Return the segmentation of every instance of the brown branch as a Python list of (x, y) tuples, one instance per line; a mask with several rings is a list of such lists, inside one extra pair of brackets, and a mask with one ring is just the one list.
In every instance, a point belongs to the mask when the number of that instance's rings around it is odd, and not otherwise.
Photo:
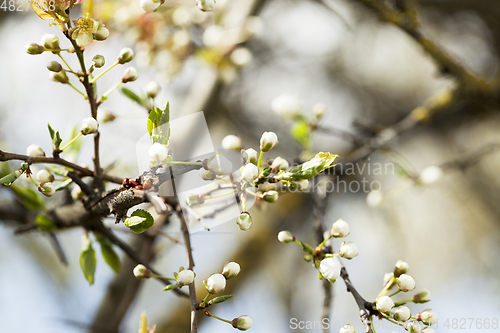
[[(317, 194), (315, 183), (317, 179), (313, 179), (313, 189), (312, 193), (313, 205), (313, 227), (316, 240), (319, 245), (324, 239), (324, 234), (326, 230), (325, 220), (326, 210), (326, 206), (324, 200)], [(329, 323), (331, 309), (332, 297), (332, 288), (331, 284), (327, 279), (323, 279), (322, 283), (324, 292), (324, 298), (322, 312), (322, 323), (326, 319)], [(323, 251), (330, 253), (334, 252), (330, 246), (324, 246)], [(323, 332), (327, 333), (330, 331), (327, 324), (323, 328)]]
[[(70, 168), (77, 172), (81, 176), (94, 176), (94, 172), (87, 168), (82, 167), (74, 163), (68, 161), (59, 157), (32, 157), (25, 155), (6, 152), (0, 150), (0, 161), (18, 160), (22, 160), (30, 164), (38, 164), (42, 163), (51, 164), (55, 164), (65, 166)], [(101, 179), (114, 183), (121, 184), (122, 180), (121, 178), (105, 174), (103, 174)]]
[(387, 2), (379, 0), (356, 0), (374, 11), (380, 19), (395, 25), (412, 37), (420, 44), (424, 51), (430, 55), (440, 66), (443, 73), (451, 74), (457, 78), (469, 91), (487, 93), (495, 92), (498, 88), (499, 83), (497, 79), (482, 78), (472, 73), (452, 57), (434, 41), (423, 33), (418, 20), (418, 11), (414, 1), (405, 1), (403, 11), (399, 11), (391, 8)]

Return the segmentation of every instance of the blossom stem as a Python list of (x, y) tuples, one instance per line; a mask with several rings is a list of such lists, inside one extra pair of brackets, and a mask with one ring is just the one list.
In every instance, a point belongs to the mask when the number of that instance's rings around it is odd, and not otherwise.
[(117, 84), (112, 87), (102, 95), (101, 100), (104, 98), (105, 98), (112, 92), (119, 87), (122, 83), (122, 81), (119, 81)]
[(405, 304), (409, 302), (413, 302), (413, 299), (409, 299), (411, 300), (407, 300), (399, 301), (395, 302), (395, 307), (397, 307)]
[(78, 76), (72, 69), (62, 56), (60, 53), (57, 53), (58, 57), (62, 60), (69, 70), (69, 71), (78, 77)]
[(397, 279), (393, 276), (388, 282), (379, 294), (378, 297), (381, 297), (386, 295), (388, 290), (390, 289), (393, 284), (396, 280)]
[(219, 195), (213, 196), (204, 196), (205, 200), (218, 198), (226, 196), (232, 194), (237, 193), (237, 190), (230, 192)]
[(80, 94), (86, 99), (88, 99), (88, 96), (86, 95), (75, 87), (69, 82), (67, 84)]
[(224, 322), (228, 323), (232, 325), (232, 321), (226, 320), (216, 316), (211, 313), (207, 311), (204, 311), (204, 312), (207, 316), (212, 317), (221, 321)]
[(119, 63), (118, 61), (116, 62), (107, 69), (105, 70), (100, 74), (89, 82), (92, 84), (93, 84), (101, 77), (110, 70), (114, 67), (118, 65)]
[(29, 177), (30, 179), (37, 188), (39, 185), (32, 177), (32, 174), (29, 174)]
[(390, 297), (394, 296), (400, 292), (401, 292), (401, 290), (397, 290), (397, 291), (389, 295), (389, 297)]
[(75, 142), (78, 138), (82, 136), (82, 133), (79, 134), (75, 137), (68, 143), (63, 147), (59, 149), (62, 151)]
[(332, 238), (333, 236), (334, 235), (330, 235), (329, 237), (323, 240), (323, 242), (321, 242), (318, 246), (318, 247), (320, 250), (325, 246), (326, 242)]
[(260, 167), (263, 155), (263, 151), (260, 151), (259, 157), (258, 159), (257, 168), (261, 169), (260, 168)]
[(204, 166), (202, 162), (189, 162), (175, 161), (171, 161), (169, 162), (168, 163), (168, 164), (172, 164), (185, 165)]
[(212, 294), (208, 293), (207, 294), (200, 305), (201, 308), (204, 308), (206, 304), (206, 303), (209, 299), (211, 295)]
[(384, 318), (392, 323), (400, 326), (404, 326), (403, 324), (398, 322), (391, 318), (386, 314), (385, 313), (381, 313)]
[(247, 188), (245, 188), (245, 192), (246, 192), (254, 196), (262, 199), (263, 197), (263, 195), (258, 195), (255, 193), (251, 191)]
[(177, 280), (174, 278), (165, 277), (160, 275), (154, 274), (152, 272), (151, 276), (154, 277), (166, 280), (170, 280), (175, 281)]

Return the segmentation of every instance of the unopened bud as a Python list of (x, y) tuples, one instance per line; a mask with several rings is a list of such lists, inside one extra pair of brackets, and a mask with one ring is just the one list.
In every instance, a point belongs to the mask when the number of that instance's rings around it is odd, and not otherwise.
[(158, 82), (156, 81), (151, 81), (146, 85), (145, 89), (147, 97), (151, 98), (155, 98), (158, 94), (160, 92), (161, 88)]
[(134, 57), (134, 53), (132, 49), (128, 48), (122, 48), (119, 54), (118, 61), (120, 64), (124, 64), (130, 62)]
[(429, 291), (426, 289), (423, 290), (413, 296), (413, 302), (416, 303), (425, 303), (429, 301), (430, 301), (430, 291)]
[(101, 23), (96, 33), (93, 34), (94, 39), (95, 39), (98, 41), (103, 41), (107, 39), (109, 35), (109, 30)]
[(295, 241), (296, 238), (295, 237), (291, 232), (287, 231), (280, 231), (278, 235), (278, 240), (282, 243), (289, 243)]
[(257, 161), (258, 156), (256, 151), (252, 148), (250, 148), (243, 151), (242, 152), (242, 156), (245, 163), (251, 163), (255, 164)]
[(52, 61), (47, 64), (47, 69), (52, 72), (61, 72), (63, 68), (61, 64), (56, 61)]
[(224, 290), (226, 286), (226, 278), (221, 274), (213, 274), (205, 281), (204, 282), (205, 286), (208, 292), (212, 294), (218, 293)]
[(421, 325), (416, 321), (409, 321), (404, 324), (404, 327), (408, 332), (413, 333), (420, 333), (421, 331)]
[(278, 192), (276, 191), (272, 190), (263, 193), (263, 199), (268, 202), (273, 203), (277, 201), (279, 196)]
[(414, 278), (412, 276), (405, 274), (401, 274), (396, 281), (400, 291), (406, 292), (411, 291), (415, 289), (416, 285)]
[(340, 327), (339, 333), (355, 333), (355, 328), (352, 326), (348, 324), (346, 325), (344, 325), (341, 329)]
[(394, 319), (398, 321), (404, 322), (408, 320), (411, 316), (411, 314), (410, 309), (406, 306), (399, 306), (394, 312)]
[(232, 135), (227, 135), (222, 141), (222, 148), (225, 149), (240, 149), (242, 148), (242, 144), (241, 140), (238, 136)]
[(97, 119), (99, 123), (103, 123), (112, 122), (116, 117), (112, 112), (107, 109), (102, 108), (104, 109), (99, 109), (98, 112)]
[(38, 187), (38, 191), (42, 193), (44, 195), (48, 197), (53, 196), (51, 195), (55, 194), (55, 190), (53, 184), (49, 182), (47, 183), (41, 183)]
[(333, 223), (331, 231), (331, 235), (337, 238), (342, 238), (348, 236), (350, 233), (350, 229), (349, 224), (341, 219), (340, 219)]
[(427, 309), (416, 315), (416, 319), (423, 322), (423, 323), (427, 325), (431, 325), (435, 324), (438, 320), (438, 316), (436, 312), (430, 309)]
[(123, 74), (121, 79), (123, 83), (131, 82), (135, 81), (138, 77), (138, 73), (135, 67), (129, 67), (127, 68), (126, 68)]
[(227, 279), (237, 276), (241, 270), (241, 268), (239, 264), (235, 262), (228, 262), (223, 268), (223, 273), (222, 271), (223, 276)]
[(278, 139), (277, 135), (273, 132), (264, 132), (260, 140), (260, 147), (261, 151), (266, 152), (273, 148), (274, 147), (278, 144)]
[(150, 278), (152, 274), (151, 270), (145, 267), (144, 265), (140, 264), (133, 269), (133, 273), (136, 278), (141, 279), (146, 279)]
[(92, 60), (92, 63), (95, 68), (100, 68), (104, 66), (105, 64), (105, 60), (104, 56), (97, 54), (99, 55), (95, 55)]
[(33, 144), (27, 147), (27, 149), (26, 154), (31, 157), (41, 157), (45, 156), (45, 152), (42, 149), (42, 148), (37, 145)]
[(342, 257), (350, 260), (351, 259), (355, 257), (359, 254), (359, 250), (357, 246), (354, 242), (343, 242), (340, 248), (339, 252), (341, 256)]
[(256, 179), (259, 174), (259, 170), (256, 165), (249, 163), (251, 164), (247, 164), (242, 168), (241, 175), (244, 180), (248, 182), (252, 182)]
[(44, 169), (41, 170), (37, 172), (37, 180), (41, 183), (49, 183), (54, 181), (54, 176), (48, 171)]
[(272, 165), (273, 170), (277, 170), (275, 171), (281, 170), (285, 170), (289, 168), (289, 164), (287, 160), (281, 157), (276, 157), (273, 161), (271, 167)]
[(60, 48), (59, 45), (59, 41), (57, 36), (50, 34), (46, 34), (42, 36), (41, 43), (46, 49), (54, 50), (58, 50)]
[(31, 55), (36, 55), (41, 54), (44, 52), (45, 48), (41, 45), (35, 43), (31, 43), (26, 46), (26, 52)]
[(399, 277), (402, 274), (404, 274), (409, 271), (409, 265), (408, 263), (401, 260), (398, 260), (395, 265), (394, 275), (395, 277)]
[(84, 135), (92, 134), (97, 132), (99, 126), (97, 120), (91, 117), (88, 117), (83, 119), (81, 127), (81, 133)]
[(322, 277), (325, 278), (332, 283), (334, 283), (336, 279), (340, 276), (341, 272), (341, 265), (337, 258), (326, 258), (320, 261), (319, 270), (320, 272)]
[(394, 301), (388, 296), (383, 296), (379, 298), (378, 298), (376, 302), (376, 307), (380, 312), (385, 313), (389, 312), (394, 306)]
[(214, 9), (216, 1), (214, 0), (196, 0), (196, 5), (203, 11), (211, 11)]
[(190, 285), (194, 282), (195, 274), (192, 270), (181, 270), (177, 275), (176, 279), (178, 283), (178, 286), (181, 287), (185, 285)]
[(163, 2), (164, 0), (163, 1), (157, 0), (141, 0), (140, 3), (141, 6), (144, 11), (149, 12), (153, 12), (157, 10)]
[(252, 327), (253, 323), (252, 319), (249, 316), (245, 315), (243, 316), (241, 316), (232, 320), (232, 325), (233, 327), (243, 331), (245, 331)]
[(69, 79), (65, 71), (61, 71), (59, 72), (50, 72), (49, 76), (51, 80), (65, 84), (69, 83)]
[(252, 219), (252, 218), (248, 212), (241, 212), (236, 221), (241, 230), (245, 231), (251, 228), (252, 224), (253, 224)]

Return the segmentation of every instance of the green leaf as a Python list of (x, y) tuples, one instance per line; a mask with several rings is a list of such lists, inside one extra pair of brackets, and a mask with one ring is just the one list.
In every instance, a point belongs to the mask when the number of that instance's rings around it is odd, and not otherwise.
[(12, 183), (22, 174), (19, 170), (15, 170), (17, 171), (8, 174), (0, 179), (0, 184), (2, 184), (8, 186), (12, 185)]
[(17, 185), (11, 185), (10, 188), (16, 196), (28, 209), (41, 211), (46, 209), (45, 204), (43, 199), (39, 193), (31, 188)]
[(280, 173), (277, 178), (281, 180), (288, 180), (297, 181), (305, 179), (309, 179), (317, 175), (327, 169), (333, 166), (333, 163), (338, 156), (339, 155), (332, 154), (328, 152), (320, 152), (311, 160), (292, 168), (288, 171)]
[(55, 191), (58, 191), (65, 188), (69, 186), (73, 181), (72, 179), (67, 179), (67, 180), (59, 184), (60, 185), (55, 188)]
[(219, 296), (212, 299), (208, 302), (208, 305), (216, 304), (221, 303), (233, 297), (233, 295), (222, 295), (224, 296)]
[[(67, 177), (68, 171), (69, 170), (64, 167), (56, 165), (46, 165), (46, 169), (53, 174), (64, 177)], [(73, 146), (72, 144), (70, 147)], [(76, 144), (76, 143), (77, 142), (73, 143)], [(69, 148), (68, 146), (67, 150)]]
[(156, 108), (151, 111), (148, 118), (147, 125), (147, 129), (151, 139), (153, 143), (159, 143), (168, 146), (169, 142), (170, 130), (169, 118), (170, 112), (169, 107), (169, 103), (168, 101), (164, 111), (159, 108)]
[(54, 140), (55, 132), (50, 125), (51, 124), (47, 124), (50, 135), (52, 141)]
[(125, 87), (123, 87), (122, 86), (121, 91), (125, 96), (133, 101), (143, 107), (147, 107), (148, 105), (148, 101), (146, 97), (137, 95), (136, 93), (129, 89)]
[(87, 233), (84, 233), (82, 237), (81, 251), (80, 256), (80, 265), (83, 273), (86, 279), (91, 286), (94, 282), (94, 278), (96, 267), (96, 257), (95, 252), (92, 247), (92, 245)]
[(47, 217), (47, 216), (40, 214), (36, 217), (35, 223), (36, 221), (36, 224), (42, 232), (51, 232), (54, 230), (55, 226), (54, 222)]
[(102, 236), (98, 236), (98, 238), (96, 234), (97, 239), (100, 244), (101, 248), (101, 252), (104, 260), (116, 273), (119, 273), (121, 268), (121, 262), (119, 257), (115, 251), (113, 247), (113, 244), (106, 238)]
[[(154, 223), (154, 219), (150, 213), (142, 209), (138, 209), (133, 212), (130, 218), (126, 218), (124, 222), (125, 225), (130, 228), (131, 231), (138, 234), (142, 233), (150, 228)], [(142, 219), (133, 219), (132, 217), (139, 217)]]
[(291, 128), (291, 134), (294, 139), (300, 144), (304, 147), (308, 147), (310, 142), (310, 136), (311, 132), (309, 124), (305, 121), (301, 120), (295, 121)]
[(145, 312), (143, 311), (141, 314), (140, 323), (140, 327), (138, 333), (147, 333), (149, 332), (148, 325), (148, 320)]
[(174, 289), (178, 287), (177, 283), (173, 283), (166, 286), (166, 287), (162, 289), (162, 291), (166, 291)]

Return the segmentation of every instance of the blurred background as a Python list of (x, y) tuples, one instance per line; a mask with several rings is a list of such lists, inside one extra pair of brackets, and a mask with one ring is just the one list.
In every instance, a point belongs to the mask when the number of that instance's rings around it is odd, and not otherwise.
[[(84, 1), (71, 12), (90, 11), (92, 17), (101, 18), (111, 32), (106, 42), (95, 42), (86, 48), (87, 64), (95, 53), (102, 54), (111, 65), (122, 47), (132, 47), (137, 55), (131, 64), (139, 69), (139, 79), (126, 86), (139, 93), (153, 79), (163, 87), (156, 100), (160, 107), (170, 100), (172, 119), (203, 110), (215, 148), (221, 148), (221, 140), (230, 133), (242, 137), (243, 145), (257, 150), (262, 132), (276, 131), (280, 144), (265, 156), (271, 159), (278, 156), (294, 161), (322, 150), (340, 155), (337, 167), (313, 182), (326, 204), (326, 228), (341, 217), (352, 226), (347, 240), (357, 243), (361, 254), (345, 264), (355, 286), (367, 300), (375, 299), (382, 287), (384, 273), (391, 271), (399, 258), (409, 263), (418, 289), (430, 289), (432, 302), (410, 306), (413, 314), (430, 307), (439, 314), (436, 332), (463, 331), (452, 325), (454, 319), (473, 318), (477, 321), (500, 319), (500, 251), (500, 178), (498, 174), (500, 155), (495, 151), (500, 137), (498, 90), (485, 96), (469, 89), (455, 89), (463, 83), (422, 48), (422, 44), (398, 26), (381, 21), (379, 12), (364, 5), (369, 1), (341, 0), (308, 1), (218, 0), (214, 13), (202, 13), (192, 1), (168, 1), (155, 13), (144, 13), (137, 1)], [(79, 267), (81, 228), (60, 231), (59, 238), (70, 265), (60, 263), (48, 236), (36, 231), (14, 236), (18, 224), (7, 215), (16, 198), (5, 187), (0, 188), (0, 332), (136, 332), (141, 311), (146, 311), (150, 324), (157, 323), (157, 332), (187, 332), (189, 328), (189, 302), (170, 292), (161, 292), (162, 285), (152, 279), (139, 283), (130, 272), (135, 265), (118, 250), (123, 262), (121, 274), (115, 274), (99, 256), (95, 284), (89, 287)], [(231, 319), (247, 313), (254, 321), (253, 332), (322, 331), (291, 329), (290, 319), (320, 323), (323, 298), (322, 284), (298, 245), (278, 243), (276, 236), (280, 230), (290, 230), (299, 240), (317, 245), (313, 228), (313, 203), (310, 191), (283, 194), (277, 204), (259, 203), (250, 209), (255, 226), (243, 233), (233, 221), (192, 235), (196, 274), (203, 279), (220, 270), (227, 261), (239, 261), (243, 271), (228, 283), (228, 292), (236, 296), (212, 309), (216, 316)], [(88, 105), (73, 89), (49, 80), (46, 64), (57, 57), (47, 52), (38, 56), (27, 55), (25, 45), (38, 42), (45, 33), (57, 34), (64, 46), (63, 34), (34, 15), (26, 2), (19, 1), (20, 11), (0, 10), (0, 69), (0, 150), (24, 154), (27, 146), (36, 142), (48, 153), (52, 148), (46, 124), (61, 131), (64, 140), (70, 137), (71, 129), (89, 115)], [(431, 39), (467, 72), (486, 81), (498, 76), (500, 40), (500, 4), (486, 0), (417, 0), (421, 33)], [(116, 90), (102, 106), (117, 116), (114, 122), (100, 124), (102, 161), (117, 177), (136, 177), (140, 172), (134, 152), (136, 143), (146, 132), (147, 113)], [(153, 266), (168, 277), (185, 263), (184, 247), (154, 232), (138, 237), (110, 218), (104, 222), (143, 254), (154, 259)], [(363, 332), (354, 300), (340, 279), (334, 284), (331, 329), (332, 333), (348, 322)], [(451, 102), (437, 112), (429, 112), (423, 122), (400, 122), (420, 106), (431, 108), (452, 90)], [(305, 138), (297, 133), (298, 121), (286, 112), (297, 109), (310, 125), (317, 120), (317, 127)], [(201, 317), (200, 332), (234, 332), (230, 325)], [(76, 163), (92, 166), (92, 140), (85, 136)], [(99, 79), (98, 92), (104, 92), (121, 78), (121, 66)], [(401, 327), (374, 320), (377, 332), (405, 331)], [(182, 238), (175, 219), (164, 231), (176, 239)], [(500, 332), (500, 328), (469, 328), (467, 332)], [(49, 208), (61, 203), (62, 196), (46, 200)], [(400, 1), (375, 1), (397, 9)], [(316, 117), (319, 102), (326, 110), (320, 121)], [(77, 66), (76, 56), (64, 56), (70, 65)], [(376, 188), (357, 189), (363, 180)], [(205, 296), (199, 284), (198, 298)], [(341, 241), (331, 244), (338, 250)]]

